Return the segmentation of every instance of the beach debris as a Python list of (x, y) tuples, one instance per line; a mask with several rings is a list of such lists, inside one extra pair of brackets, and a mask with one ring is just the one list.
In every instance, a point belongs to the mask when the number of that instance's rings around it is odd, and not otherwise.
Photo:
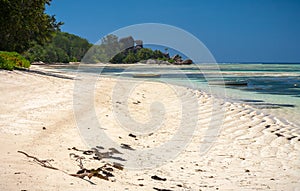
[(68, 148), (68, 150), (73, 150), (81, 152), (87, 152), (85, 150), (81, 150), (76, 148), (77, 147), (71, 147), (73, 148)]
[(116, 157), (112, 155), (117, 154), (124, 154), (114, 148), (109, 148), (107, 152), (100, 152), (99, 149), (103, 150), (104, 148), (100, 146), (96, 146), (96, 148), (92, 148), (91, 150), (84, 150), (78, 149), (75, 147), (71, 148), (73, 149), (67, 149), (70, 150), (74, 150), (80, 152), (82, 152), (82, 154), (89, 155), (94, 155), (93, 158), (93, 159), (97, 160), (101, 160), (105, 158), (109, 158), (122, 161), (124, 161), (126, 160), (120, 157)]
[(76, 162), (77, 160), (79, 163), (78, 167), (79, 166), (82, 170), (83, 169), (83, 165), (82, 160), (86, 158), (85, 157), (77, 155), (74, 153), (70, 153), (69, 155), (70, 157), (74, 157)]
[(124, 165), (121, 164), (116, 162), (113, 162), (113, 167), (117, 169), (122, 170), (124, 169)]
[(92, 155), (93, 153), (93, 151), (87, 150), (88, 151), (84, 151), (83, 154), (88, 155)]
[(247, 173), (251, 171), (249, 169), (245, 169), (245, 173), (246, 171)]
[(109, 149), (112, 153), (117, 154), (124, 154), (122, 153), (116, 149), (114, 148), (109, 148), (108, 151)]
[[(33, 159), (33, 161), (40, 165), (40, 166), (54, 170), (57, 170), (74, 177), (80, 178), (85, 180), (92, 184), (95, 184), (89, 180), (83, 178), (87, 177), (90, 179), (93, 177), (95, 177), (108, 181), (110, 180), (113, 181), (115, 180), (109, 178), (115, 177), (113, 173), (115, 169), (119, 170), (123, 170), (125, 168), (122, 164), (114, 162), (112, 163), (105, 162), (105, 164), (100, 167), (96, 169), (88, 169), (84, 167), (83, 162), (86, 158), (77, 154), (73, 153), (69, 154), (70, 158), (76, 159), (74, 160), (79, 163), (78, 165), (80, 169), (76, 174), (71, 174), (67, 172), (57, 168), (51, 165), (50, 162), (54, 161), (55, 160), (51, 159), (42, 160), (34, 156), (32, 156), (23, 151), (19, 151), (17, 152), (23, 154), (27, 157)], [(113, 148), (108, 149), (111, 151), (107, 152), (101, 153), (95, 148), (92, 148), (92, 150), (87, 150), (87, 151), (79, 149), (75, 147), (72, 148), (68, 148), (68, 150), (74, 150), (78, 152), (80, 152), (85, 155), (88, 155), (95, 154), (95, 155), (93, 159), (97, 160), (101, 160), (102, 158), (106, 158), (106, 157), (115, 159), (124, 160), (123, 158), (111, 156), (115, 153), (120, 153), (119, 151)], [(96, 155), (98, 158), (95, 157)]]
[(46, 127), (42, 127), (43, 130), (46, 130)]
[(97, 149), (104, 149), (104, 147), (100, 146), (96, 146)]
[(86, 155), (92, 155), (94, 152), (91, 150), (80, 150), (75, 147), (73, 147), (72, 150), (79, 151)]
[(166, 178), (162, 178), (156, 175), (150, 177), (152, 178), (152, 179), (160, 181), (166, 181), (167, 179)]
[(195, 169), (196, 172), (207, 172), (205, 170), (199, 169)]
[(36, 157), (30, 155), (23, 151), (17, 151), (17, 152), (25, 155), (26, 157), (31, 158), (32, 158), (34, 162), (35, 162), (41, 166), (47, 168), (55, 170), (59, 170), (58, 168), (54, 167), (49, 163), (55, 160), (51, 159), (49, 159), (43, 160), (39, 159)]
[(288, 138), (287, 139), (287, 140), (291, 140), (295, 138), (297, 138), (297, 136), (293, 136)]
[[(95, 177), (108, 181), (111, 179), (109, 178), (116, 177), (111, 173), (113, 170), (112, 166), (113, 167), (115, 168), (113, 164), (107, 163), (102, 166), (96, 169), (87, 169), (83, 168), (79, 170), (76, 174), (70, 174), (70, 175), (75, 177), (82, 178), (88, 177), (90, 180), (93, 177)], [(110, 170), (107, 170), (108, 169)]]
[(105, 152), (100, 152), (96, 149), (95, 148), (94, 153), (93, 159), (97, 160), (101, 160), (105, 158), (109, 158), (121, 161), (126, 161), (126, 160), (120, 157), (113, 156), (114, 154), (118, 154), (122, 153), (116, 150)]
[(161, 191), (174, 191), (169, 189), (164, 189), (153, 187), (154, 190)]
[(106, 167), (105, 170), (111, 172), (113, 172), (113, 168), (109, 167)]
[(265, 128), (270, 128), (271, 125), (266, 125)]
[(122, 143), (121, 144), (121, 148), (131, 150), (136, 150), (134, 149), (130, 146), (130, 145)]
[(138, 136), (135, 135), (130, 133), (128, 136), (135, 138)]
[(276, 136), (279, 137), (285, 137), (283, 135), (279, 133), (275, 133)]
[(138, 100), (134, 102), (131, 103), (136, 104), (142, 103)]

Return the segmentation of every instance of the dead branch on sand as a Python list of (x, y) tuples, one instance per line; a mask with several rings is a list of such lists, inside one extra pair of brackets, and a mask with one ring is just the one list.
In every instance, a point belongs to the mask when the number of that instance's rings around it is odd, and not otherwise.
[(86, 158), (85, 157), (77, 155), (73, 153), (70, 153), (70, 157), (73, 156), (79, 164), (80, 170), (75, 174), (70, 174), (62, 170), (52, 166), (50, 162), (55, 160), (52, 159), (42, 160), (34, 156), (32, 156), (23, 151), (19, 151), (17, 152), (23, 154), (27, 157), (33, 159), (33, 161), (40, 165), (40, 166), (54, 170), (57, 170), (74, 177), (80, 178), (86, 180), (83, 178), (88, 177), (90, 180), (92, 177), (96, 177), (105, 180), (109, 181), (109, 178), (115, 176), (110, 172), (112, 172), (114, 168), (118, 170), (123, 170), (123, 166), (121, 164), (117, 163), (109, 164), (111, 163), (106, 163), (102, 166), (96, 169), (88, 169), (84, 168), (82, 160)]

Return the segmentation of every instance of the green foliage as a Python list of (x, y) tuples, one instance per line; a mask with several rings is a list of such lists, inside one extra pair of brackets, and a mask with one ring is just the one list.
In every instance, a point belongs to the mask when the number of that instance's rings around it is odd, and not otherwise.
[(3, 58), (0, 56), (0, 69), (11, 70), (15, 69), (14, 68), (14, 64), (13, 61), (7, 60)]
[(119, 53), (113, 57), (110, 61), (110, 62), (115, 64), (118, 63), (123, 63), (123, 61), (126, 57), (126, 54), (124, 52), (120, 52), (122, 53)]
[(136, 54), (137, 58), (138, 61), (142, 60), (146, 60), (152, 58), (153, 58), (154, 54), (154, 53), (151, 49), (147, 48), (141, 48), (143, 49), (139, 49)]
[(153, 57), (154, 59), (165, 58), (165, 55), (159, 50), (154, 50), (153, 55)]
[(161, 57), (156, 59), (164, 61), (166, 61), (170, 63), (174, 63), (176, 61), (174, 60), (173, 59), (164, 57)]
[(14, 51), (22, 53), (32, 47), (34, 41), (38, 44), (43, 44), (51, 39), (54, 31), (59, 30), (59, 27), (64, 23), (57, 22), (54, 16), (47, 15), (45, 12), (45, 4), (50, 5), (51, 0), (38, 0), (34, 1), (30, 0), (0, 0), (0, 24), (0, 50), (10, 51)]
[(170, 63), (174, 63), (176, 61), (172, 59), (170, 59), (166, 60)]
[(30, 62), (24, 58), (24, 57), (19, 54), (15, 52), (8, 52), (0, 51), (0, 67), (1, 69), (12, 70), (16, 68), (29, 68), (30, 66)]
[(136, 55), (136, 54), (133, 53), (133, 51), (129, 51), (129, 52), (125, 58), (123, 59), (123, 63), (134, 63), (138, 61), (138, 59)]
[(64, 63), (80, 61), (85, 54), (91, 46), (91, 44), (85, 39), (83, 39), (75, 35), (63, 32), (56, 32), (53, 37), (52, 41), (49, 43), (42, 46), (36, 43), (35, 45), (26, 52), (25, 51), (24, 56), (32, 62), (38, 61), (42, 61), (48, 63)]
[(165, 56), (160, 50), (156, 50), (154, 51), (148, 48), (139, 48), (141, 49), (133, 50), (126, 50), (119, 53), (113, 57), (110, 61), (112, 63), (135, 63), (143, 60), (154, 59), (158, 59), (166, 61), (172, 61), (172, 63), (175, 62)]

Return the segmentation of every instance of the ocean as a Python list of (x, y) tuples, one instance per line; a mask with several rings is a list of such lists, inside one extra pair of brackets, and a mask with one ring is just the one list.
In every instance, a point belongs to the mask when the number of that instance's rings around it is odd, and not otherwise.
[(74, 72), (75, 71), (89, 73), (101, 73), (101, 75), (106, 75), (115, 77), (130, 78), (158, 81), (186, 86), (192, 88), (204, 91), (215, 96), (220, 97), (229, 101), (245, 103), (253, 107), (258, 109), (264, 113), (275, 116), (283, 121), (287, 121), (294, 124), (300, 128), (300, 64), (276, 63), (221, 63), (217, 64), (199, 64), (182, 66), (156, 65), (118, 65), (98, 66), (90, 65), (86, 66), (80, 65), (80, 67), (74, 66), (59, 66), (55, 68), (68, 72)]

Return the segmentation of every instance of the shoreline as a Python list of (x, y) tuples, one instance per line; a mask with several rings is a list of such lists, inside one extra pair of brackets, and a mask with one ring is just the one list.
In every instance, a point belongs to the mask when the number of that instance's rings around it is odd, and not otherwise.
[[(198, 116), (198, 124), (189, 145), (171, 162), (153, 169), (134, 171), (126, 169), (115, 172), (115, 182), (107, 181), (95, 178), (91, 179), (96, 185), (92, 185), (87, 182), (60, 172), (41, 167), (17, 152), (17, 150), (23, 150), (39, 158), (54, 160), (53, 165), (70, 173), (75, 173), (78, 169), (77, 162), (68, 157), (71, 151), (67, 149), (74, 147), (88, 150), (78, 131), (73, 113), (72, 96), (75, 80), (65, 79), (18, 71), (9, 72), (0, 70), (0, 77), (2, 82), (0, 135), (2, 145), (1, 152), (5, 155), (0, 159), (2, 164), (0, 187), (7, 190), (25, 189), (56, 190), (80, 190), (85, 189), (96, 190), (100, 188), (120, 190), (127, 188), (131, 190), (151, 190), (155, 188), (175, 190), (187, 189), (222, 190), (255, 190), (259, 189), (280, 190), (292, 190), (300, 187), (300, 160), (300, 130), (273, 117), (268, 116), (245, 104), (225, 102), (224, 100), (214, 99), (206, 93), (182, 87), (178, 87), (182, 93), (179, 98), (190, 96), (196, 99), (201, 106)], [(176, 130), (180, 121), (177, 117), (180, 113), (178, 99), (169, 87), (157, 82), (147, 82), (138, 86), (129, 99), (128, 110), (135, 119), (141, 122), (148, 121), (150, 104), (159, 100), (166, 105), (166, 115), (162, 127), (149, 136), (138, 135), (137, 140), (128, 136), (129, 132), (121, 128), (113, 114), (111, 91), (117, 82), (114, 78), (106, 77), (100, 78), (96, 87), (96, 98), (95, 103), (97, 107), (96, 112), (98, 118), (106, 127), (106, 131), (117, 144), (125, 143), (136, 149), (140, 149), (156, 147), (172, 137), (171, 129)], [(209, 127), (208, 121), (213, 103), (225, 109), (223, 127), (217, 137), (216, 142), (205, 155), (199, 155), (199, 145), (205, 144), (203, 135)], [(83, 164), (91, 168), (100, 163), (86, 159)], [(118, 106), (120, 113), (126, 113), (125, 106), (122, 101)], [(165, 181), (158, 181), (150, 178), (155, 175), (168, 179)], [(127, 83), (131, 83), (135, 81), (122, 79)]]

